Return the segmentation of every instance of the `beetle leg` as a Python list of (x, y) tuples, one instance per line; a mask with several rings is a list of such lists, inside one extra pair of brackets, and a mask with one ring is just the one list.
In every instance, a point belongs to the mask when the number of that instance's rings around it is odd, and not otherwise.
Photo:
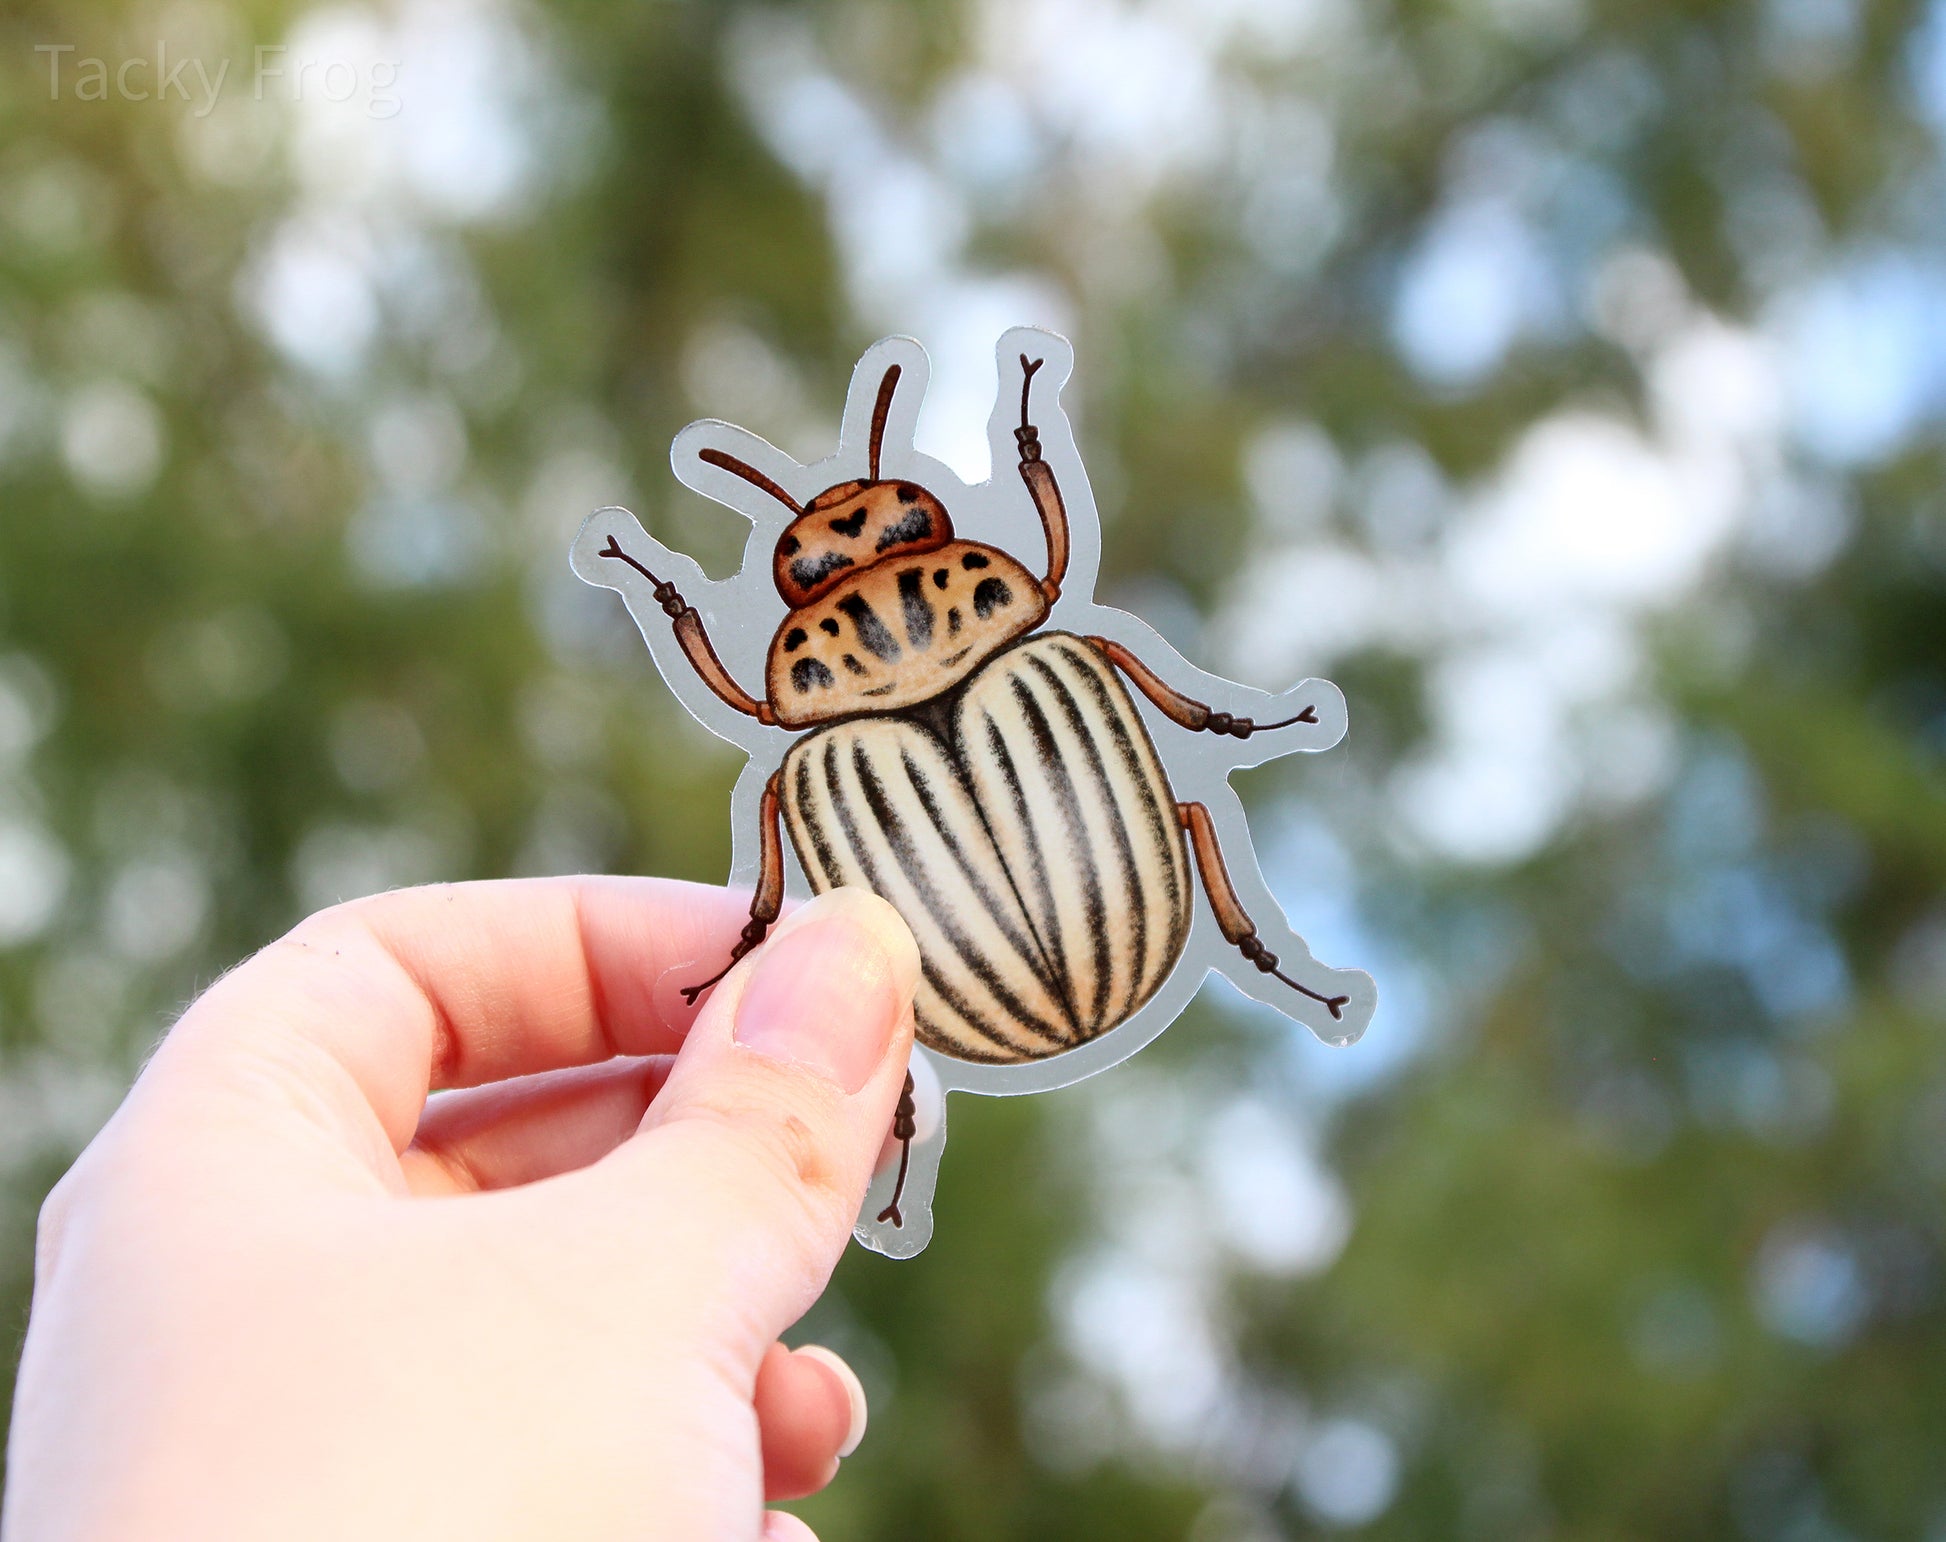
[(1226, 867), (1208, 808), (1200, 802), (1184, 802), (1177, 804), (1178, 820), (1187, 834), (1208, 897), (1222, 933), (1261, 972), (1273, 976), (1300, 993), (1324, 1005), (1334, 1020), (1341, 1019), (1349, 995), (1326, 997), (1280, 972), (1277, 957), (1266, 949), (1236, 893)]
[(1314, 706), (1307, 705), (1295, 716), (1277, 723), (1259, 724), (1250, 718), (1212, 710), (1208, 705), (1187, 696), (1167, 684), (1125, 646), (1100, 636), (1087, 639), (1130, 679), (1143, 694), (1174, 722), (1191, 731), (1205, 731), (1247, 740), (1253, 733), (1291, 726), (1300, 723), (1315, 724), (1319, 720)]
[(696, 985), (682, 988), (681, 994), (692, 1006), (702, 993), (721, 981), (739, 961), (762, 942), (781, 911), (784, 879), (784, 865), (780, 829), (780, 790), (782, 775), (781, 769), (767, 783), (761, 800), (759, 813), (761, 848), (760, 877), (752, 900), (749, 918), (723, 969), (709, 979)]
[(890, 1220), (894, 1227), (903, 1227), (903, 1219), (900, 1204), (910, 1165), (911, 1147), (917, 1128), (914, 1077), (907, 1071), (893, 1124), (893, 1136), (900, 1142), (901, 1152), (899, 1169), (890, 1203), (876, 1218), (880, 1223)]
[(1029, 399), (1032, 378), (1044, 360), (1029, 361), (1023, 353), (1019, 358), (1023, 371), (1020, 426), (1014, 433), (1020, 449), (1019, 472), (1032, 497), (1044, 528), (1048, 552), (1048, 570), (1040, 586), (1050, 605), (1059, 598), (1069, 559), (1070, 533), (1064, 503), (1053, 470), (1043, 458), (1037, 430), (1029, 420)]
[(673, 583), (657, 578), (646, 566), (622, 550), (613, 534), (599, 556), (624, 562), (653, 584), (653, 596), (670, 618), (679, 643), (692, 667), (708, 688), (727, 705), (766, 724), (774, 724), (775, 718), (769, 703), (752, 697), (739, 685), (715, 653), (699, 614), (683, 599)]

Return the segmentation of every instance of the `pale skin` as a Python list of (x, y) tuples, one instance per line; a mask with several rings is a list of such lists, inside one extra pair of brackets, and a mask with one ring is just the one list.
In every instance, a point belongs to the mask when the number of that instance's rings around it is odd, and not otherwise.
[(9, 1455), (5, 1542), (371, 1539), (693, 1539), (702, 1542), (806, 1542), (809, 1528), (765, 1504), (822, 1488), (863, 1428), (862, 1392), (836, 1357), (777, 1343), (825, 1288), (882, 1153), (910, 1054), (917, 951), (891, 906), (856, 889), (825, 895), (796, 911), (696, 1009), (678, 987), (725, 952), (744, 922), (748, 896), (652, 879), (520, 880), (401, 891), (322, 912), (221, 980), (172, 1028), (117, 1114), (46, 1202)]

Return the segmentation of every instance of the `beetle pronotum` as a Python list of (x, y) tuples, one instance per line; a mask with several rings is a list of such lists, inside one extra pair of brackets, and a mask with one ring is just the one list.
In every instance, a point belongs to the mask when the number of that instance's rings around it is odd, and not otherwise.
[[(844, 438), (866, 442), (809, 468), (725, 423), (692, 424), (671, 453), (680, 477), (753, 518), (751, 549), (739, 577), (717, 586), (615, 509), (591, 517), (575, 547), (578, 573), (622, 591), (671, 682), (704, 721), (751, 750), (756, 846), (750, 919), (722, 967), (684, 986), (692, 1001), (760, 943), (782, 911), (789, 849), (812, 891), (858, 883), (889, 899), (913, 927), (923, 959), (915, 1028), (942, 1086), (1001, 1092), (1060, 1085), (1131, 1053), (1178, 1013), (1188, 994), (1175, 983), (1197, 930), (1199, 890), (1228, 958), (1209, 961), (1243, 985), (1340, 1043), (1361, 1033), (1375, 998), (1367, 975), (1318, 968), (1299, 939), (1272, 950), (1253, 917), (1275, 907), (1218, 827), (1243, 828), (1226, 773), (1264, 755), (1327, 747), (1343, 734), (1343, 699), (1328, 682), (1309, 681), (1273, 701), (1274, 721), (1236, 710), (1242, 688), (1206, 677), (1223, 705), (1175, 688), (1146, 660), (1171, 651), (1125, 616), (1088, 601), (1100, 552), (1091, 504), (1066, 427), (1046, 448), (1034, 420), (1037, 380), (1063, 381), (1072, 358), (1063, 338), (1020, 328), (1001, 341), (1000, 361), (1017, 381), (1018, 422), (996, 408), (989, 439), (1015, 456), (1019, 482), (960, 488), (951, 501), (985, 504), (994, 540), (967, 539), (935, 489), (958, 481), (910, 447), (927, 361), (910, 340), (890, 339), (870, 350), (855, 373)], [(894, 1254), (918, 1250), (901, 1205), (920, 1122), (910, 1075), (894, 1127), (901, 1149), (890, 1200), (861, 1223), (860, 1239)], [(1182, 796), (1137, 697), (1162, 735), (1259, 747), (1188, 772), (1205, 796)], [(760, 696), (739, 680), (765, 632)], [(1038, 536), (1034, 567), (1023, 561), (1022, 504)], [(722, 592), (709, 617), (683, 594)], [(1260, 897), (1247, 903), (1238, 873)]]

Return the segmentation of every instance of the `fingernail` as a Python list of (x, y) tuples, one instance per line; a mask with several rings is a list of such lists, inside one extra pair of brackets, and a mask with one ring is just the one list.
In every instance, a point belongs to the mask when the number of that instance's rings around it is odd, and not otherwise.
[(896, 1023), (910, 1004), (919, 969), (917, 950), (905, 925), (889, 904), (861, 889), (843, 888), (818, 897), (788, 916), (762, 948), (736, 1008), (735, 1041), (753, 1052), (808, 1068), (854, 1094), (864, 1086), (887, 1053)]
[(866, 1432), (868, 1420), (866, 1396), (861, 1383), (847, 1363), (836, 1353), (822, 1346), (812, 1345), (799, 1348), (793, 1353), (813, 1359), (833, 1373), (843, 1387), (850, 1406), (850, 1422), (846, 1436), (838, 1453), (840, 1459), (847, 1458), (857, 1450)]

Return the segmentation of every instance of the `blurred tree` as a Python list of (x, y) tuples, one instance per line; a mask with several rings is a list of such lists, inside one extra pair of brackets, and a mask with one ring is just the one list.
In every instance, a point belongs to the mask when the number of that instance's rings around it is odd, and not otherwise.
[[(830, 1538), (1426, 1536), (1922, 1538), (1946, 1528), (1940, 1182), (1946, 1178), (1946, 517), (1937, 429), (1946, 400), (1946, 11), (1816, 0), (1690, 6), (1553, 0), (1363, 6), (1320, 0), (458, 6), (406, 0), (387, 7), (16, 7), (0, 20), (0, 1294), (23, 1317), (37, 1201), (196, 986), (315, 904), (400, 881), (584, 868), (720, 875), (734, 760), (676, 710), (612, 600), (573, 583), (565, 542), (589, 508), (618, 501), (723, 572), (743, 532), (666, 476), (670, 435), (705, 412), (822, 455), (858, 348), (887, 329), (921, 335), (939, 366), (921, 439), (975, 475), (996, 334), (1016, 320), (1059, 325), (1079, 343), (1071, 403), (1110, 528), (1106, 587), (1199, 659), (1267, 685), (1330, 670), (1351, 696), (1353, 739), (1328, 758), (1248, 778), (1267, 874), (1322, 957), (1375, 969), (1385, 1004), (1365, 1044), (1331, 1055), (1225, 994), (1113, 1077), (1048, 1098), (957, 1107), (934, 1248), (909, 1266), (854, 1253), (805, 1331), (850, 1353), (874, 1391), (874, 1437), (806, 1514)], [(194, 59), (186, 99), (132, 100), (115, 64)]]

